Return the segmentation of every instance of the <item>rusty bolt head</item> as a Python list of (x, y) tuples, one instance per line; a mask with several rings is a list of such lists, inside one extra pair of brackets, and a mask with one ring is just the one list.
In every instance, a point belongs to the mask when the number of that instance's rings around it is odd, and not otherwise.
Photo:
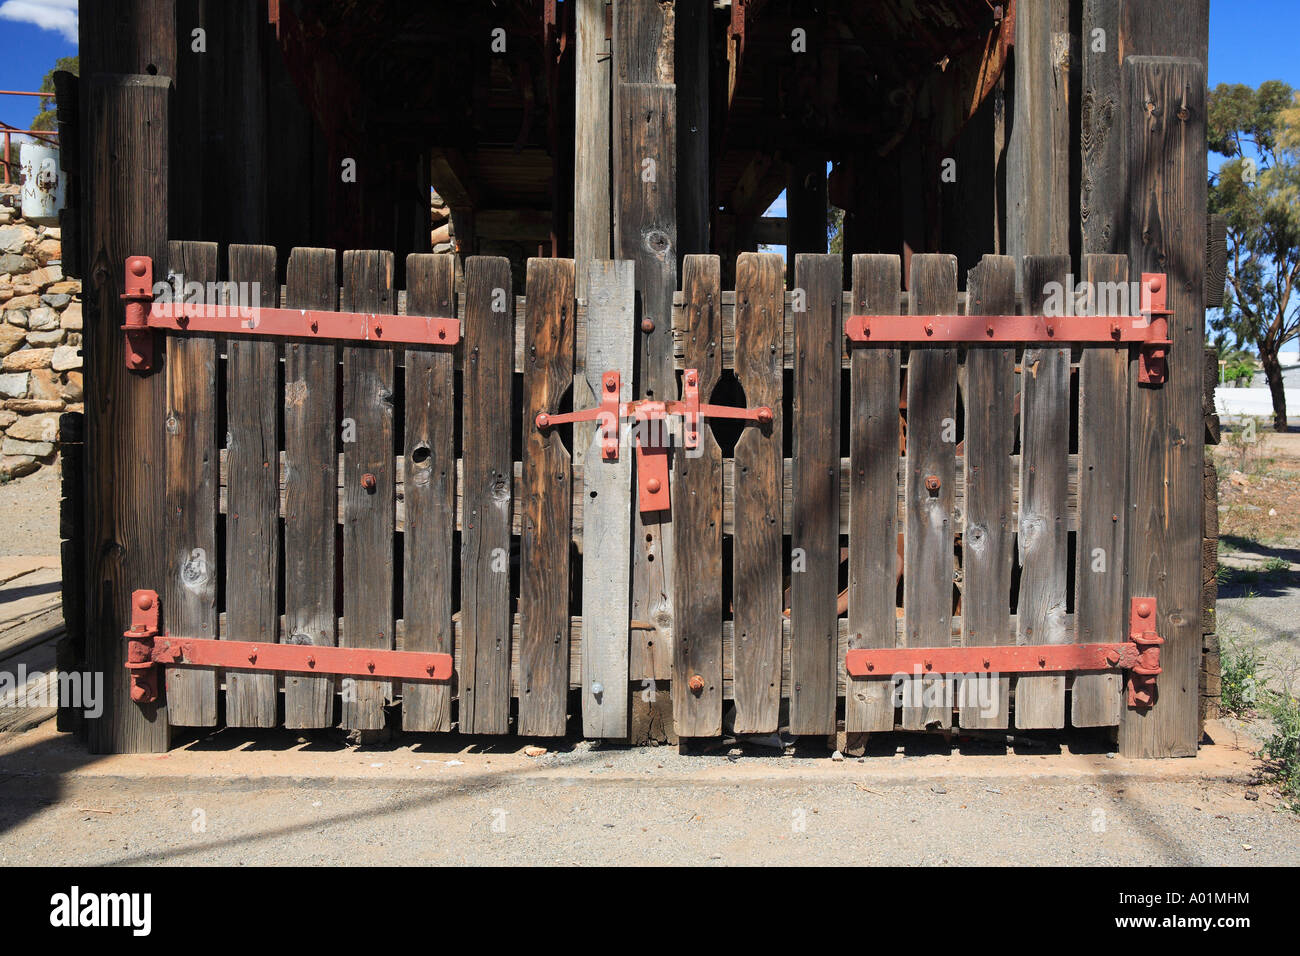
[(536, 417), (536, 425), (538, 429), (545, 429), (549, 427), (550, 421), (549, 416), (545, 413), (539, 413)]
[(925, 331), (928, 336), (932, 336), (934, 333), (934, 323), (927, 323), (925, 327)]
[(649, 334), (653, 332), (655, 328), (655, 324), (653, 320), (649, 318), (642, 319), (641, 326), (640, 326), (643, 333)]
[(651, 477), (647, 480), (646, 484), (647, 490), (653, 494), (658, 493), (661, 488), (661, 483), (659, 479)]
[(316, 660), (315, 660), (314, 656), (309, 656), (306, 660), (307, 665), (314, 668), (316, 664)]
[(367, 661), (366, 666), (369, 672), (373, 673), (375, 669), (375, 665), (374, 661)]
[(873, 672), (875, 668), (874, 663), (868, 661), (866, 668), (868, 672)]
[(428, 664), (425, 669), (427, 673), (431, 676), (433, 676), (436, 667), (432, 664)]
[(774, 419), (773, 411), (770, 407), (762, 406), (757, 410), (757, 419), (760, 424), (771, 424)]
[(986, 327), (986, 333), (989, 337), (993, 337), (995, 333), (995, 329), (993, 324), (989, 323)]
[(991, 660), (986, 658), (983, 661), (983, 667), (988, 670), (991, 666)]
[(364, 489), (368, 491), (372, 491), (375, 490), (377, 484), (375, 476), (370, 473), (364, 473), (361, 478), (361, 484)]
[(153, 605), (153, 596), (147, 592), (142, 592), (137, 596), (136, 603), (137, 607), (141, 610), (149, 610)]
[(1139, 601), (1135, 608), (1137, 616), (1144, 619), (1150, 617), (1152, 609), (1149, 601)]
[(247, 657), (248, 661), (251, 663), (255, 663), (257, 659), (258, 654), (257, 652), (258, 650), (255, 646), (250, 652)]
[(698, 695), (702, 693), (705, 685), (704, 681), (700, 675), (693, 675), (689, 681), (689, 687), (692, 693)]
[(605, 379), (605, 387), (606, 391), (613, 392), (617, 389), (617, 383), (613, 376)]
[(693, 371), (687, 374), (685, 378), (686, 384), (689, 386), (695, 386), (698, 380), (696, 373)]
[(1044, 656), (1040, 656), (1038, 660), (1038, 663), (1041, 669), (1046, 667), (1046, 659)]
[(447, 332), (444, 328), (440, 328), (437, 333), (438, 340), (445, 340), (447, 336)]
[(1159, 293), (1164, 287), (1164, 276), (1157, 274), (1150, 279), (1148, 286), (1152, 293)]
[(925, 488), (932, 494), (937, 493), (941, 487), (941, 482), (938, 476), (934, 475), (928, 475), (925, 480)]

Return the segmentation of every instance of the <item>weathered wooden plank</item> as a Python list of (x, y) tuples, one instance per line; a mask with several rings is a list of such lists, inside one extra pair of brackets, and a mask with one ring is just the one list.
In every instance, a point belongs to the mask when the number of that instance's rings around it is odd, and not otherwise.
[(554, 412), (573, 375), (575, 316), (574, 261), (565, 259), (530, 259), (527, 266), (528, 310), (524, 322), (528, 357), (523, 380), (523, 478), (520, 490), (521, 531), (520, 552), (521, 684), (518, 714), (520, 735), (563, 736), (566, 728), (568, 688), (568, 656), (572, 490), (570, 457), (557, 430), (542, 432), (534, 425), (538, 413)]
[[(222, 638), (243, 641), (278, 643), (277, 583), (280, 579), (279, 488), (279, 342), (232, 336), (227, 343), (227, 457), (229, 476), (226, 528), (226, 600), (229, 631)], [(226, 670), (226, 723), (233, 727), (274, 727), (277, 721), (277, 673), (243, 671)], [(246, 304), (264, 307), (276, 305), (276, 250), (271, 246), (232, 245), (229, 250), (229, 278)]]
[[(907, 504), (904, 555), (904, 626), (906, 647), (935, 647), (951, 644), (950, 622), (953, 606), (955, 445), (957, 441), (956, 408), (957, 361), (955, 348), (912, 348), (908, 358), (905, 499)], [(925, 253), (912, 258), (911, 284), (915, 314), (949, 314), (956, 310), (957, 264), (954, 256)], [(906, 729), (950, 726), (952, 706), (945, 693), (948, 685), (940, 678), (907, 681), (903, 689), (902, 726)]]
[(506, 734), (509, 728), (510, 546), (511, 542), (512, 428), (508, 410), (512, 400), (511, 344), (513, 335), (510, 265), (508, 259), (482, 256), (466, 260), (466, 315), (464, 329), (465, 368), (463, 393), (464, 517), (461, 572), (462, 594), (461, 609), (465, 646), (459, 684), (461, 732)]
[(838, 528), (840, 495), (838, 462), (840, 403), (840, 343), (843, 337), (842, 297), (842, 261), (839, 255), (804, 254), (796, 257), (795, 288), (804, 292), (804, 311), (795, 306), (796, 362), (794, 376), (793, 436), (794, 440), (791, 593), (792, 648), (791, 653), (790, 733), (799, 734), (833, 734), (836, 728), (835, 681), (841, 662), (837, 656), (836, 626), (840, 553)]
[[(606, 260), (610, 257), (613, 215), (611, 200), (611, 134), (612, 60), (606, 22), (607, 0), (575, 0), (575, 66), (574, 249), (577, 298), (584, 304), (587, 298), (588, 264), (591, 260)], [(573, 408), (589, 408), (595, 400), (579, 367), (573, 377)], [(580, 462), (585, 459), (587, 430), (581, 429), (581, 436), (574, 435), (573, 459)]]
[[(615, 197), (615, 257), (634, 260), (639, 309), (639, 399), (675, 398), (677, 385), (673, 359), (672, 304), (677, 285), (675, 86), (667, 82), (632, 82), (634, 78), (658, 75), (646, 72), (661, 63), (657, 54), (647, 54), (645, 45), (665, 36), (662, 21), (672, 8), (638, 0), (615, 5), (616, 116), (629, 118), (618, 123), (613, 174)], [(670, 513), (633, 511), (632, 617), (650, 626), (634, 633), (631, 655), (663, 679), (671, 674), (674, 613), (672, 601), (675, 554)], [(665, 63), (671, 73), (672, 55), (668, 49)], [(671, 46), (671, 21), (666, 35)]]
[[(453, 642), (452, 615), (452, 580), (456, 466), (454, 440), (456, 410), (452, 353), (449, 349), (413, 348), (406, 351), (403, 497), (406, 514), (403, 548), (403, 595), (408, 650), (451, 653)], [(407, 301), (410, 312), (438, 317), (455, 316), (454, 286), (455, 258), (450, 255), (416, 255), (407, 257)], [(450, 731), (452, 686), (439, 682), (409, 682), (403, 684), (402, 726), (404, 730)]]
[[(87, 499), (87, 667), (105, 675), (105, 711), (86, 722), (91, 752), (159, 752), (168, 746), (169, 724), (165, 702), (142, 706), (131, 702), (122, 635), (131, 622), (133, 589), (164, 586), (168, 563), (165, 532), (165, 495), (159, 494), (158, 481), (166, 466), (164, 431), (166, 384), (164, 376), (135, 374), (125, 369), (122, 352), (122, 263), (131, 255), (150, 255), (156, 264), (166, 259), (167, 236), (168, 155), (170, 70), (159, 76), (140, 75), (148, 62), (174, 65), (174, 27), (171, 8), (155, 4), (132, 19), (121, 4), (104, 4), (87, 12), (86, 67), (92, 68), (82, 116), (87, 125), (83, 153), (86, 220), (84, 264), (104, 264), (88, 270), (85, 298), (86, 449)], [(116, 37), (107, 47), (91, 30), (92, 17), (102, 27), (120, 15), (130, 28), (106, 31)], [(131, 76), (105, 74), (112, 70), (136, 70)]]
[(1015, 258), (1030, 254), (1067, 254), (1070, 249), (1070, 234), (1078, 199), (1070, 193), (1071, 139), (1070, 106), (1071, 68), (1069, 0), (1041, 0), (1016, 7), (1014, 118), (1007, 155), (1008, 251)]
[[(1171, 346), (1168, 381), (1158, 389), (1138, 385), (1134, 358), (1130, 365), (1131, 439), (1130, 465), (1129, 594), (1157, 598), (1158, 632), (1165, 640), (1155, 707), (1145, 710), (1124, 708), (1119, 733), (1120, 752), (1137, 757), (1194, 756), (1200, 736), (1198, 682), (1200, 659), (1200, 498), (1204, 429), (1201, 414), (1201, 349), (1203, 341), (1204, 242), (1206, 206), (1205, 145), (1205, 68), (1203, 62), (1131, 56), (1125, 63), (1126, 75), (1131, 209), (1129, 257), (1131, 275), (1167, 271)], [(1190, 13), (1191, 35), (1205, 28), (1201, 3)]]
[[(284, 492), (285, 642), (337, 646), (336, 576), (339, 466), (337, 444), (338, 347), (335, 343), (286, 342), (284, 358)], [(298, 248), (292, 250), (286, 267), (286, 307), (332, 311), (338, 308), (337, 254), (334, 249)], [(285, 725), (289, 728), (320, 728), (332, 725), (335, 683), (333, 675), (285, 674)]]
[[(1021, 509), (1017, 539), (1021, 572), (1018, 606), (1020, 644), (1055, 644), (1067, 641), (1064, 623), (1067, 609), (1068, 539), (1066, 515), (1068, 445), (1070, 428), (1070, 351), (1067, 345), (1026, 348), (1022, 359), (1021, 454)], [(1017, 681), (1016, 726), (1021, 729), (1063, 728), (1065, 677), (1061, 674), (1022, 675)], [(1062, 290), (1071, 266), (1068, 256), (1027, 256), (1023, 262), (1023, 283), (1030, 314), (1043, 314), (1053, 290)]]
[(771, 733), (778, 730), (781, 693), (781, 625), (783, 617), (782, 533), (783, 437), (781, 338), (784, 321), (784, 262), (778, 254), (741, 253), (736, 266), (736, 374), (750, 407), (768, 406), (775, 416), (769, 428), (746, 428), (734, 448), (734, 470), (742, 479), (734, 488), (733, 575), (733, 618), (737, 637), (733, 652), (735, 680), (735, 733)]
[[(1094, 346), (1084, 348), (1079, 371), (1079, 526), (1076, 557), (1075, 640), (1081, 643), (1109, 642), (1127, 638), (1128, 612), (1125, 601), (1125, 535), (1128, 507), (1128, 348)], [(1083, 673), (1076, 675), (1071, 696), (1071, 722), (1075, 727), (1114, 726), (1120, 721), (1123, 677), (1116, 673)], [(1085, 257), (1086, 282), (1096, 291), (1102, 283), (1128, 283), (1127, 257), (1115, 255), (1089, 255)], [(1104, 299), (1100, 303), (1098, 314), (1107, 314)]]
[[(698, 427), (698, 448), (684, 447), (692, 423), (682, 423), (683, 444), (676, 460), (672, 485), (672, 515), (678, 552), (674, 579), (673, 708), (676, 733), (681, 737), (709, 737), (721, 734), (722, 700), (721, 626), (722, 622), (722, 454), (708, 421)], [(681, 314), (687, 368), (683, 378), (684, 386), (697, 385), (703, 402), (711, 395), (721, 376), (720, 334), (721, 270), (719, 257), (688, 255), (683, 264), (683, 290), (687, 299)]]
[[(392, 350), (363, 346), (351, 346), (343, 348), (343, 427), (344, 469), (343, 604), (346, 627), (341, 644), (354, 647), (391, 648), (393, 637), (394, 538), (393, 531), (395, 501), (393, 396), (394, 362)], [(393, 255), (384, 251), (345, 251), (343, 258), (343, 310), (389, 314), (394, 311)], [(384, 726), (384, 705), (392, 692), (389, 682), (347, 677), (340, 682), (343, 690), (343, 725), (346, 729), (377, 730)]]
[[(630, 534), (633, 489), (631, 483), (632, 459), (631, 428), (618, 423), (619, 451), (617, 461), (604, 460), (598, 433), (604, 425), (579, 425), (591, 431), (583, 473), (584, 491), (583, 570), (582, 715), (584, 736), (596, 738), (624, 738), (628, 731), (629, 616), (631, 595)], [(634, 264), (629, 261), (595, 261), (590, 264), (585, 370), (592, 393), (601, 394), (603, 372), (618, 371), (621, 377), (620, 401), (630, 401), (633, 365), (634, 293)]]
[(1120, 65), (1123, 48), (1120, 35), (1121, 0), (1082, 0), (1082, 34), (1080, 40), (1080, 54), (1082, 61), (1082, 92), (1080, 100), (1080, 142), (1082, 157), (1080, 216), (1082, 247), (1084, 253), (1107, 254), (1121, 251), (1127, 245), (1126, 208), (1127, 195), (1124, 186), (1124, 131)]
[[(216, 342), (212, 336), (167, 336), (166, 498), (168, 571), (163, 599), (165, 624), (173, 634), (212, 639), (217, 637), (217, 541), (218, 485), (217, 392), (218, 364)], [(165, 678), (170, 721), (177, 726), (214, 726), (217, 722), (216, 669), (167, 668)], [(169, 270), (186, 280), (206, 283), (217, 280), (217, 247), (215, 243), (171, 242)]]
[[(1015, 531), (1012, 502), (1012, 453), (1014, 449), (1015, 348), (980, 347), (967, 350), (964, 404), (966, 415), (964, 468), (965, 494), (963, 545), (962, 644), (970, 647), (1003, 642), (1009, 633), (1010, 597)], [(1011, 257), (987, 256), (968, 276), (968, 314), (1008, 315), (1015, 312), (1016, 265)], [(1002, 729), (1008, 726), (1010, 677), (999, 676), (963, 682), (959, 724), (964, 728)]]
[[(896, 604), (897, 522), (900, 373), (900, 351), (895, 347), (855, 347), (852, 357), (850, 418), (849, 597), (849, 648), (895, 647), (896, 637)], [(855, 314), (897, 314), (902, 264), (896, 255), (854, 255), (853, 260), (853, 306)], [(887, 677), (853, 680), (846, 693), (845, 728), (847, 733), (888, 732), (894, 728), (894, 685)]]

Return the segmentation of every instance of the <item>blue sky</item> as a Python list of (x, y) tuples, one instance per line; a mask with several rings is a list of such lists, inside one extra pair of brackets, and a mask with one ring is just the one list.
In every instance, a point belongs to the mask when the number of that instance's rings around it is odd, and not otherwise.
[[(30, 91), (38, 89), (44, 75), (58, 58), (75, 54), (78, 46), (69, 37), (75, 35), (77, 0), (4, 0), (0, 5), (0, 79), (0, 89)], [(20, 128), (26, 128), (37, 111), (39, 100), (31, 97), (0, 96), (0, 120)]]

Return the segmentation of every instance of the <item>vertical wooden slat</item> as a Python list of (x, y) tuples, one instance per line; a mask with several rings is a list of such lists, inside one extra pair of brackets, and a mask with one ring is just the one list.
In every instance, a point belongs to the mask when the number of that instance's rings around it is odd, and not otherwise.
[(1124, 177), (1124, 125), (1122, 107), (1120, 62), (1123, 50), (1120, 34), (1122, 0), (1082, 0), (1081, 70), (1082, 84), (1080, 119), (1082, 164), (1080, 210), (1082, 249), (1084, 253), (1113, 253), (1127, 247)]
[[(1125, 604), (1125, 531), (1127, 523), (1128, 383), (1128, 348), (1101, 345), (1084, 347), (1079, 370), (1079, 489), (1076, 570), (1075, 639), (1079, 644), (1118, 641), (1127, 638), (1128, 610)], [(1072, 686), (1071, 721), (1075, 727), (1110, 726), (1119, 724), (1123, 679), (1119, 673), (1081, 673), (1076, 675)], [(1089, 255), (1085, 257), (1086, 280), (1095, 294), (1104, 285), (1113, 290), (1127, 288), (1128, 266), (1125, 255)], [(1120, 307), (1120, 300), (1109, 296), (1092, 302), (1093, 314), (1132, 314)]]
[[(388, 347), (365, 344), (343, 348), (344, 547), (343, 558), (344, 646), (386, 649), (393, 647), (393, 533), (395, 516), (394, 433), (393, 411), (394, 355)], [(343, 310), (387, 314), (395, 312), (392, 253), (385, 251), (357, 250), (343, 253)], [(348, 729), (377, 730), (384, 726), (383, 708), (392, 688), (386, 681), (346, 677), (340, 682), (343, 689), (343, 726)]]
[[(1017, 543), (1021, 568), (1017, 644), (1066, 644), (1069, 637), (1066, 626), (1068, 557), (1067, 481), (1070, 423), (1070, 348), (1068, 344), (1027, 347), (1022, 356), (1022, 377), (1020, 508)], [(1021, 675), (1016, 684), (1016, 726), (1020, 729), (1063, 728), (1065, 675), (1057, 673)], [(1070, 267), (1069, 256), (1028, 256), (1023, 261), (1023, 283), (1026, 314), (1045, 314), (1048, 300), (1054, 293), (1059, 302)]]
[[(618, 123), (620, 135), (616, 159), (617, 235), (615, 256), (633, 260), (640, 310), (639, 398), (662, 400), (675, 398), (677, 385), (673, 359), (672, 301), (677, 285), (677, 256), (675, 222), (675, 88), (670, 84), (624, 83), (619, 85), (620, 108), (631, 121)], [(634, 508), (632, 617), (650, 626), (633, 632), (632, 672), (643, 679), (668, 677), (671, 671), (675, 610), (673, 606), (674, 531), (669, 512), (642, 512)], [(645, 16), (660, 17), (658, 6), (639, 2), (629, 5), (648, 11)]]
[[(606, 32), (607, 0), (575, 0), (575, 51), (574, 250), (577, 299), (585, 301), (587, 297), (588, 267), (591, 260), (607, 260), (611, 254), (612, 214), (610, 179), (611, 167), (611, 44)], [(574, 375), (573, 408), (587, 408), (595, 401), (584, 376), (578, 370)], [(585, 457), (588, 432), (582, 428), (573, 441), (573, 457), (580, 462)]]
[(511, 629), (510, 585), (511, 485), (513, 472), (510, 410), (512, 398), (514, 323), (509, 259), (472, 256), (465, 264), (466, 301), (464, 327), (462, 583), (461, 635), (463, 644), (459, 690), (461, 732), (501, 734), (509, 730)]
[[(1204, 429), (1200, 397), (1206, 200), (1204, 5), (1188, 4), (1182, 32), (1161, 26), (1164, 41), (1197, 44), (1196, 61), (1132, 57), (1126, 63), (1131, 220), (1129, 240), (1130, 274), (1138, 278), (1144, 272), (1167, 272), (1170, 339), (1174, 342), (1168, 357), (1169, 379), (1160, 387), (1144, 387), (1137, 382), (1136, 359), (1130, 364), (1131, 440), (1130, 493), (1133, 509), (1129, 533), (1129, 594), (1157, 598), (1157, 632), (1165, 639), (1155, 707), (1145, 710), (1125, 707), (1119, 737), (1121, 752), (1134, 757), (1194, 756), (1200, 736), (1198, 681), (1201, 654), (1200, 613), (1200, 527)], [(1151, 4), (1157, 16), (1168, 4)]]
[(791, 594), (790, 732), (794, 734), (834, 734), (839, 668), (837, 610), (839, 558), (839, 431), (841, 348), (843, 337), (842, 300), (842, 261), (839, 255), (802, 254), (796, 257), (795, 300), (794, 439)]
[[(900, 350), (884, 346), (858, 346), (853, 349), (851, 363), (850, 471), (848, 648), (893, 648), (897, 640), (896, 602), (898, 449), (899, 445)], [(897, 314), (902, 268), (898, 257), (890, 255), (854, 255), (853, 260), (853, 309), (859, 315)], [(887, 732), (894, 728), (894, 686), (887, 677), (851, 680), (846, 686), (845, 727), (846, 733)]]
[[(616, 462), (603, 459), (599, 423), (574, 426), (589, 431), (587, 456), (584, 462), (582, 700), (583, 735), (592, 738), (624, 738), (628, 731), (628, 632), (631, 594), (630, 537), (633, 504), (631, 428), (618, 424), (619, 452)], [(630, 401), (632, 392), (634, 305), (634, 264), (630, 261), (594, 261), (589, 268), (585, 372), (592, 394), (601, 394), (604, 371), (619, 371), (621, 378), (620, 401)]]
[[(674, 581), (673, 708), (676, 731), (680, 737), (707, 737), (721, 734), (722, 698), (722, 454), (707, 420), (698, 427), (698, 448), (679, 447), (672, 486), (672, 515), (678, 552)], [(683, 267), (682, 339), (685, 369), (682, 380), (687, 386), (696, 375), (701, 402), (707, 402), (721, 376), (721, 271), (718, 256), (687, 255)], [(692, 425), (682, 422), (683, 437)]]
[[(963, 544), (962, 644), (968, 647), (1010, 643), (1010, 595), (1015, 531), (1012, 504), (1012, 454), (1014, 447), (1015, 348), (983, 346), (969, 348), (966, 359), (965, 426), (965, 504)], [(984, 256), (980, 265), (968, 274), (968, 315), (1011, 315), (1016, 311), (1016, 262), (1008, 256)], [(1009, 676), (978, 677), (963, 683), (959, 722), (963, 728), (999, 729), (1008, 727)]]
[[(279, 495), (279, 342), (235, 335), (227, 341), (227, 458), (228, 480), (226, 534), (226, 638), (240, 641), (277, 642), (279, 623), (277, 589), (280, 576)], [(274, 672), (226, 671), (226, 723), (233, 727), (274, 727), (277, 714), (277, 676)], [(229, 277), (239, 291), (240, 300), (252, 306), (277, 306), (276, 250), (271, 246), (232, 245), (229, 250)]]
[[(403, 582), (404, 649), (414, 651), (453, 653), (452, 592), (453, 535), (455, 528), (455, 404), (453, 354), (448, 348), (407, 348), (405, 361), (404, 494), (405, 508)], [(455, 256), (418, 254), (407, 257), (407, 314), (456, 317), (454, 296)], [(420, 731), (446, 731), (451, 729), (451, 684), (424, 681), (403, 683), (402, 729)]]
[[(179, 636), (214, 639), (217, 635), (216, 591), (219, 571), (216, 526), (218, 507), (217, 377), (218, 367), (215, 337), (194, 335), (166, 337), (167, 412), (166, 427), (167, 467), (166, 471), (168, 571), (164, 599), (164, 616), (168, 630)], [(167, 668), (166, 673), (167, 700), (172, 724), (183, 726), (214, 726), (217, 721), (216, 670), (209, 668)], [(208, 283), (217, 279), (217, 247), (215, 243), (171, 242), (169, 270), (180, 277), (178, 281)]]
[(780, 255), (769, 253), (741, 253), (736, 266), (735, 372), (750, 407), (767, 406), (773, 410), (774, 420), (769, 428), (747, 427), (735, 445), (733, 568), (734, 667), (735, 733), (771, 733), (778, 730), (781, 689), (783, 574), (782, 562), (783, 412), (784, 263)]
[[(956, 428), (956, 350), (952, 348), (913, 348), (908, 356), (905, 495), (906, 509), (904, 580), (904, 640), (908, 647), (939, 647), (951, 644), (954, 562), (954, 527), (953, 522)], [(911, 287), (914, 314), (955, 314), (957, 307), (957, 264), (954, 256), (925, 253), (912, 258)], [(946, 699), (944, 678), (909, 680), (904, 689), (902, 725), (905, 729), (951, 726), (951, 703)]]
[(554, 412), (573, 375), (575, 322), (574, 261), (565, 259), (529, 259), (527, 266), (527, 314), (525, 320), (522, 430), (523, 442), (520, 561), (521, 569), (520, 619), (519, 734), (557, 736), (565, 734), (569, 683), (569, 631), (570, 557), (572, 496), (571, 459), (557, 430), (540, 431), (534, 422), (539, 413)]
[[(337, 646), (336, 557), (338, 438), (337, 401), (339, 348), (336, 343), (285, 342), (284, 434), (285, 450), (285, 639), (286, 643)], [(337, 255), (334, 249), (298, 248), (291, 251), (286, 270), (286, 306), (334, 312), (338, 305)], [(285, 674), (285, 725), (289, 728), (324, 728), (332, 724), (335, 684), (333, 675)]]

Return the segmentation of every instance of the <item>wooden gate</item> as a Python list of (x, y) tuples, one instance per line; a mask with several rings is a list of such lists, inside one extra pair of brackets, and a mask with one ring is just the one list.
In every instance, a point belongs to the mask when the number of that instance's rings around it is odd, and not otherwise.
[[(164, 630), (174, 637), (452, 654), (449, 682), (178, 665), (166, 669), (166, 703), (173, 725), (377, 729), (399, 715), (403, 730), (562, 736), (578, 714), (585, 737), (627, 738), (631, 703), (656, 691), (655, 672), (629, 649), (641, 641), (669, 643), (674, 732), (682, 738), (761, 733), (856, 734), (896, 730), (1094, 727), (1119, 724), (1126, 705), (1119, 667), (1010, 675), (920, 670), (848, 676), (849, 651), (1115, 644), (1129, 638), (1130, 450), (1151, 447), (1129, 405), (1139, 386), (1140, 350), (1122, 343), (851, 344), (844, 331), (849, 315), (1050, 315), (1053, 295), (1074, 295), (1068, 257), (1027, 257), (1020, 271), (1009, 257), (985, 257), (960, 294), (953, 256), (915, 255), (905, 293), (898, 256), (854, 256), (851, 291), (844, 292), (839, 255), (799, 255), (790, 292), (779, 255), (741, 254), (734, 291), (722, 290), (717, 256), (686, 256), (672, 321), (680, 396), (720, 407), (688, 442), (690, 404), (664, 406), (658, 437), (634, 397), (638, 319), (632, 262), (590, 262), (588, 298), (577, 301), (572, 260), (530, 259), (524, 290), (514, 290), (508, 259), (472, 257), (410, 256), (405, 293), (395, 290), (393, 255), (379, 251), (343, 252), (293, 249), (280, 302), (272, 247), (231, 246), (224, 272), (213, 243), (172, 243), (170, 277), (212, 291), (260, 290), (255, 305), (311, 310), (460, 319), (459, 346), (385, 344), (382, 334), (344, 342), (179, 330), (166, 338), (166, 543), (171, 573), (159, 586)], [(671, 633), (631, 617), (633, 511), (647, 504), (651, 456), (670, 461)], [(1089, 287), (1128, 293), (1125, 257), (1088, 256)], [(574, 394), (622, 416), (573, 422)], [(1106, 295), (1084, 301), (1099, 314), (1131, 315), (1137, 306)]]

